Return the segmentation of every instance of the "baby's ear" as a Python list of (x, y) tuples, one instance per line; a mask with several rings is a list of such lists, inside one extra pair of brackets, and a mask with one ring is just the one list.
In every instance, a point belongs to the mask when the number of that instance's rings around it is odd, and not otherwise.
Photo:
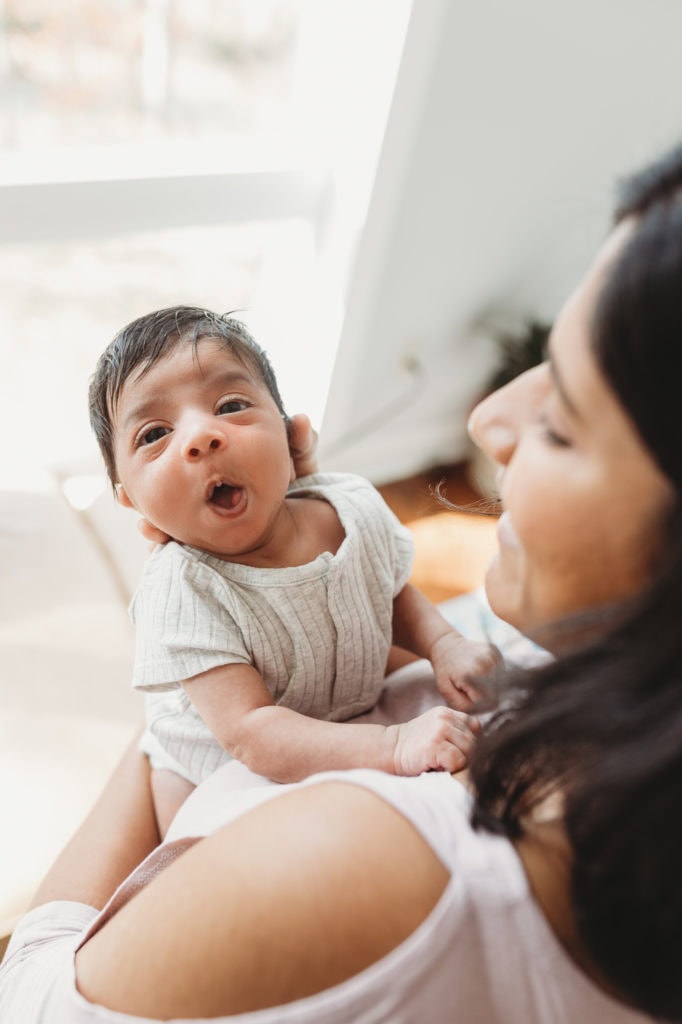
[(118, 483), (115, 486), (116, 497), (119, 503), (124, 507), (132, 509), (134, 508), (134, 506), (122, 484)]

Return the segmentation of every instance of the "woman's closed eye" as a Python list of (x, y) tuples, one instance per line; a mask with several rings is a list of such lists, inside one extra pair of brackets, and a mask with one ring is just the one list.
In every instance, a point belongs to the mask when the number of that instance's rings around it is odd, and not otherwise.
[(550, 424), (547, 417), (544, 413), (540, 413), (537, 418), (536, 422), (542, 429), (544, 439), (550, 444), (557, 447), (569, 447), (571, 443), (569, 439), (556, 431)]
[(244, 411), (249, 407), (250, 403), (244, 399), (238, 398), (230, 398), (221, 401), (216, 411), (218, 415), (227, 415)]

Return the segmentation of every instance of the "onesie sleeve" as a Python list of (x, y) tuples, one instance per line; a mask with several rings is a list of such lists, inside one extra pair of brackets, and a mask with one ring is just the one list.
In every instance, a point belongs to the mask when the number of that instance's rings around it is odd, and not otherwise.
[(412, 569), (414, 553), (414, 546), (411, 532), (399, 520), (373, 485), (360, 477), (363, 485), (359, 491), (362, 495), (368, 516), (374, 525), (372, 530), (365, 532), (366, 543), (372, 536), (376, 555), (384, 557), (390, 567), (393, 584), (393, 597), (395, 598), (408, 582)]
[[(327, 493), (329, 500), (341, 511), (347, 501), (346, 510), (350, 515), (357, 530), (368, 561), (382, 577), (382, 587), (390, 585), (393, 598), (397, 596), (409, 580), (412, 569), (414, 550), (411, 532), (400, 522), (371, 482), (355, 474), (330, 474), (313, 475), (295, 481), (289, 490), (319, 489)], [(338, 499), (342, 497), (346, 500), (338, 504), (334, 496)]]
[(391, 545), (393, 553), (394, 577), (394, 587), (393, 596), (397, 596), (407, 583), (411, 575), (414, 557), (414, 545), (412, 535), (408, 528), (401, 523), (395, 515), (381, 499), (390, 520), (390, 526)]
[(233, 663), (250, 664), (252, 660), (237, 622), (231, 613), (229, 585), (213, 568), (193, 556), (191, 551), (173, 542), (155, 551), (147, 563), (142, 580), (130, 606), (130, 613), (135, 629), (135, 661), (133, 673), (133, 688), (147, 692), (177, 690), (181, 682), (212, 668)]

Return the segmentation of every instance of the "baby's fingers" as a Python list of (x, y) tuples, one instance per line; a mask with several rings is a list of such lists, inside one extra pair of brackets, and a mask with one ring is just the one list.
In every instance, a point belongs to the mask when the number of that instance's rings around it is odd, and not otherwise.
[(457, 747), (450, 744), (444, 744), (438, 752), (437, 761), (437, 770), (453, 773), (460, 771), (466, 767), (468, 763), (468, 757)]
[(465, 671), (466, 677), (469, 681), (486, 675), (495, 670), (503, 661), (502, 655), (500, 651), (496, 646), (489, 644), (478, 645), (480, 649), (472, 654), (471, 660)]
[(476, 735), (480, 730), (480, 724), (477, 719), (471, 717), (458, 712), (453, 711), (452, 714), (458, 716), (449, 725), (445, 737), (450, 744), (460, 750), (464, 755), (468, 756), (476, 740)]
[(443, 708), (441, 714), (441, 729), (438, 736), (434, 752), (433, 764), (434, 768), (452, 773), (460, 770), (467, 766), (480, 724), (478, 720), (456, 711)]
[(443, 697), (451, 708), (460, 713), (464, 713), (474, 705), (481, 698), (481, 694), (468, 678), (449, 678), (445, 680), (438, 679), (438, 687)]

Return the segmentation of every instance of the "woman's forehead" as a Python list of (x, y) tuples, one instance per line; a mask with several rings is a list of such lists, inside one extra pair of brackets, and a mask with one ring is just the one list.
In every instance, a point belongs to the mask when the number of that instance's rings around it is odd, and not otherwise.
[(558, 317), (550, 338), (548, 353), (557, 390), (569, 413), (599, 433), (617, 411), (618, 429), (628, 429), (632, 426), (613, 389), (602, 372), (595, 354), (594, 343), (594, 328), (597, 305), (611, 269), (633, 231), (634, 223), (630, 218), (619, 225), (607, 238), (585, 276), (565, 303)]

